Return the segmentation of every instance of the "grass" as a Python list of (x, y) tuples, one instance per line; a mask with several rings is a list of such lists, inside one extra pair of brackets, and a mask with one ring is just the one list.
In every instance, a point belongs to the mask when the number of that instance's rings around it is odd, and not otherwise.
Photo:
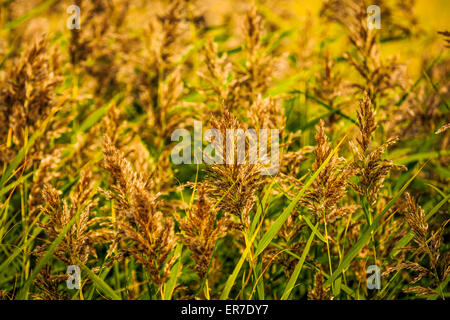
[[(25, 4), (20, 1), (0, 1), (0, 144), (0, 299), (146, 300), (197, 299), (341, 300), (448, 299), (450, 274), (449, 213), (449, 73), (450, 55), (445, 32), (449, 25), (435, 26), (430, 11), (445, 17), (444, 1), (426, 2), (428, 10), (414, 10), (425, 5), (420, 0), (417, 7), (397, 6), (396, 1), (381, 0), (382, 30), (368, 30), (365, 1), (286, 1), (280, 6), (261, 0), (236, 7), (235, 0), (199, 6), (200, 1), (138, 2), (81, 0), (81, 30), (66, 30), (67, 8), (72, 1), (30, 0)], [(171, 155), (177, 142), (170, 139), (176, 128), (194, 132), (194, 121), (202, 121), (203, 132), (213, 127), (225, 135), (226, 129), (279, 129), (279, 168), (274, 175), (260, 175), (260, 164), (173, 164)], [(366, 267), (375, 264), (381, 268), (381, 290), (368, 290)], [(80, 290), (67, 289), (67, 266), (78, 265), (82, 270)], [(220, 146), (214, 151), (229, 153)], [(249, 160), (250, 150), (245, 151), (245, 160)]]

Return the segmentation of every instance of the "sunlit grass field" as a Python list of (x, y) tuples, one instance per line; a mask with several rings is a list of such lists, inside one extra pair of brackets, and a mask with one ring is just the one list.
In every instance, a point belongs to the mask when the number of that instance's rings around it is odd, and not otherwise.
[[(133, 0), (0, 0), (0, 299), (99, 300), (241, 299), (246, 300), (342, 300), (449, 299), (450, 261), (449, 203), (450, 159), (450, 2), (445, 0), (372, 1), (354, 0), (299, 1), (291, 0), (226, 1), (208, 0)], [(279, 130), (278, 165), (274, 175), (261, 174), (259, 163), (173, 163), (179, 140), (173, 138), (177, 129), (185, 129), (194, 136), (195, 123), (202, 123), (201, 135), (211, 128), (225, 133), (227, 129)], [(369, 5), (379, 6), (381, 29), (371, 27)], [(274, 155), (275, 140), (269, 140), (270, 155)]]

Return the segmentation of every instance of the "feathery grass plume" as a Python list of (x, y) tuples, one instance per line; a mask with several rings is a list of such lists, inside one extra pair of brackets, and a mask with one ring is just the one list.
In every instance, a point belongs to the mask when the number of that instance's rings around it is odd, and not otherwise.
[(144, 66), (138, 76), (136, 88), (138, 89), (137, 103), (141, 105), (147, 114), (146, 122), (141, 125), (142, 137), (146, 143), (157, 153), (164, 152), (170, 144), (170, 136), (174, 130), (190, 123), (194, 112), (189, 104), (183, 101), (184, 93), (184, 86), (181, 76), (188, 69), (183, 63), (174, 63), (184, 49), (184, 41), (187, 33), (186, 12), (186, 0), (176, 0), (170, 4), (163, 14), (157, 15), (157, 22), (152, 20), (149, 32), (145, 51), (149, 60), (143, 62)]
[[(79, 218), (65, 236), (56, 249), (53, 255), (67, 266), (72, 265), (77, 265), (77, 260), (81, 261), (85, 265), (88, 261), (89, 255), (97, 258), (97, 254), (94, 245), (109, 241), (106, 229), (91, 229), (92, 225), (96, 222), (91, 213), (93, 207), (97, 206), (97, 199), (92, 199), (95, 192), (91, 172), (87, 170), (83, 170), (80, 174), (80, 180), (79, 180), (70, 196), (70, 206), (65, 200), (61, 206), (61, 198), (58, 191), (46, 183), (42, 191), (45, 204), (42, 209), (49, 218), (48, 222), (44, 223), (38, 222), (37, 224), (41, 227), (48, 238), (44, 244), (35, 248), (32, 253), (42, 259), (51, 243), (55, 240), (64, 228), (79, 211), (80, 213)], [(51, 266), (46, 265), (40, 272), (34, 283), (34, 284), (40, 292), (33, 294), (36, 299), (53, 300), (68, 299), (68, 296), (58, 290), (58, 285), (69, 276), (64, 274), (54, 275), (51, 274)], [(99, 267), (94, 267), (94, 271)]]
[(333, 296), (329, 295), (329, 288), (324, 288), (323, 274), (322, 270), (319, 270), (316, 274), (314, 278), (314, 288), (310, 288), (308, 291), (308, 299), (311, 300), (333, 300)]
[(167, 79), (163, 82), (159, 84), (158, 105), (148, 106), (147, 111), (148, 116), (146, 125), (148, 126), (147, 133), (143, 136), (158, 150), (162, 150), (169, 142), (170, 137), (173, 131), (190, 122), (192, 116), (192, 112), (182, 100), (183, 94), (183, 83), (181, 80), (181, 67), (179, 67), (167, 75)]
[(429, 288), (427, 288), (420, 286), (412, 286), (414, 287), (407, 288), (403, 290), (403, 292), (408, 293), (414, 293), (418, 296), (432, 295), (436, 293), (437, 292)]
[[(337, 221), (353, 213), (358, 207), (355, 205), (342, 205), (338, 203), (346, 196), (349, 183), (349, 178), (353, 176), (356, 171), (353, 165), (347, 162), (344, 158), (333, 155), (305, 193), (304, 197), (298, 202), (307, 208), (316, 218), (318, 222), (322, 222), (325, 230), (325, 236), (330, 274), (332, 274), (332, 265), (330, 249), (330, 240), (335, 241), (333, 238), (333, 230), (328, 227), (329, 225), (333, 227), (337, 224)], [(315, 151), (315, 160), (311, 169), (308, 175), (312, 176), (314, 171), (318, 170), (332, 152), (332, 147), (325, 133), (324, 121), (320, 120), (315, 137), (317, 144)]]
[[(153, 158), (151, 154), (140, 137), (136, 129), (131, 127), (124, 115), (116, 104), (112, 104), (108, 109), (106, 118), (102, 119), (103, 134), (109, 137), (112, 145), (122, 152), (129, 162), (133, 163), (135, 171), (143, 173), (143, 176), (146, 181), (152, 181), (149, 185), (149, 191), (154, 194), (159, 193), (164, 196), (177, 189), (173, 185), (174, 170), (170, 164), (170, 149), (163, 150), (162, 153)], [(164, 207), (174, 209), (180, 207), (180, 202), (173, 200), (164, 202)]]
[[(450, 269), (448, 206), (449, 128), (450, 75), (449, 32), (432, 26), (446, 17), (440, 0), (426, 2), (427, 9), (416, 13), (413, 0), (238, 1), (138, 0), (0, 0), (0, 167), (0, 299), (28, 298), (33, 299), (214, 299), (220, 297), (246, 299), (279, 299), (289, 293), (291, 299), (422, 299), (447, 298)], [(65, 268), (79, 259), (94, 272), (76, 292), (67, 288)], [(367, 267), (373, 263), (391, 272), (380, 291), (367, 289)], [(174, 150), (176, 129), (191, 133), (190, 147)], [(174, 151), (195, 153), (195, 164), (172, 164)], [(353, 129), (352, 147), (334, 150), (334, 140)], [(75, 13), (66, 12), (71, 4), (81, 7), (81, 29), (69, 28)], [(240, 142), (229, 162), (213, 161), (227, 157), (226, 142)], [(267, 141), (263, 132), (278, 128), (278, 139)], [(265, 160), (269, 160), (276, 174), (264, 177)], [(399, 195), (408, 187), (412, 195), (403, 202)], [(226, 137), (226, 129), (243, 129), (232, 137)], [(377, 29), (377, 6), (381, 9), (381, 29)], [(402, 173), (397, 162), (415, 170)], [(74, 225), (64, 230), (72, 216)], [(60, 230), (69, 232), (60, 239)]]
[[(377, 234), (377, 248), (380, 257), (389, 257), (397, 245), (398, 241), (400, 241), (403, 237), (407, 235), (408, 231), (404, 226), (405, 224), (403, 219), (392, 219), (387, 223), (382, 223), (379, 230)], [(397, 211), (403, 211), (400, 207)], [(400, 261), (404, 257), (399, 256)]]
[[(71, 40), (69, 50), (71, 61), (74, 66), (84, 62), (98, 50), (99, 51), (104, 52), (106, 48), (104, 44), (105, 39), (109, 36), (111, 36), (112, 29), (114, 28), (115, 6), (118, 1), (102, 0), (93, 2), (84, 0), (76, 0), (75, 3), (83, 14), (83, 27), (79, 29), (71, 29)], [(123, 21), (123, 19), (118, 19), (118, 28)]]
[[(394, 39), (399, 39), (417, 35), (421, 31), (418, 25), (418, 19), (414, 9), (415, 4), (415, 0), (399, 1), (379, 0), (375, 1), (357, 0), (327, 0), (323, 2), (320, 14), (326, 17), (329, 21), (333, 21), (344, 25), (353, 19), (354, 21), (358, 19), (358, 13), (365, 13), (362, 9), (366, 10), (369, 6), (374, 4), (381, 8), (382, 27), (379, 31), (383, 39), (389, 40)], [(368, 13), (365, 17), (367, 22)]]
[(432, 233), (430, 238), (428, 238), (428, 225), (426, 221), (426, 216), (424, 210), (415, 202), (414, 198), (408, 193), (406, 195), (407, 207), (407, 211), (405, 214), (405, 219), (412, 230), (414, 234), (414, 240), (418, 246), (416, 253), (425, 253), (429, 255), (431, 268), (435, 269), (440, 259), (440, 249), (442, 245), (442, 233), (446, 225), (450, 220), (445, 221), (435, 233)]
[(425, 214), (424, 210), (419, 206), (416, 205), (413, 198), (411, 197), (409, 193), (406, 193), (406, 197), (408, 209), (407, 213), (405, 216), (406, 221), (413, 231), (415, 236), (414, 237), (414, 241), (416, 241), (420, 248), (426, 248), (428, 229), (428, 224), (426, 223)]
[(60, 172), (55, 171), (58, 167), (61, 156), (61, 150), (57, 148), (54, 152), (46, 156), (41, 160), (36, 172), (34, 175), (33, 180), (34, 183), (32, 184), (28, 200), (29, 215), (28, 215), (30, 219), (34, 217), (35, 213), (39, 210), (42, 203), (44, 202), (42, 190), (42, 187), (46, 185), (50, 185), (51, 181), (60, 176)]
[[(300, 219), (300, 211), (295, 208), (290, 216), (287, 218), (280, 231), (280, 237), (282, 237), (286, 243), (288, 243), (296, 237), (302, 229), (306, 226)], [(298, 252), (292, 247), (289, 249), (293, 252)], [(296, 246), (300, 243), (295, 243), (294, 246)], [(301, 244), (299, 250), (303, 247)]]
[[(418, 19), (415, 8), (416, 0), (396, 1), (394, 2), (385, 0), (377, 1), (377, 5), (381, 8), (382, 20), (381, 36), (383, 40), (399, 39), (409, 37), (417, 37), (423, 32), (422, 28), (418, 25)], [(366, 2), (366, 8), (373, 3), (371, 2)]]
[[(256, 195), (264, 182), (265, 176), (261, 175), (261, 165), (257, 163), (253, 164), (249, 162), (250, 151), (248, 146), (255, 147), (255, 140), (251, 144), (246, 138), (245, 159), (244, 165), (237, 163), (236, 143), (231, 144), (228, 140), (233, 139), (234, 143), (238, 138), (227, 134), (227, 130), (233, 130), (244, 129), (233, 114), (224, 109), (222, 116), (219, 118), (212, 117), (211, 124), (214, 129), (219, 130), (222, 135), (222, 141), (214, 141), (216, 153), (222, 160), (223, 164), (213, 163), (206, 168), (205, 187), (208, 196), (215, 200), (218, 208), (223, 210), (228, 214), (233, 215), (239, 219), (238, 228), (248, 228), (250, 220), (250, 212), (254, 206), (256, 199)], [(234, 158), (231, 163), (227, 160), (232, 156), (227, 154), (227, 143), (234, 146)]]
[(171, 267), (177, 257), (172, 256), (176, 243), (174, 232), (174, 221), (171, 217), (162, 213), (159, 209), (161, 202), (159, 195), (150, 193), (150, 180), (145, 181), (142, 174), (136, 173), (120, 151), (112, 145), (110, 138), (105, 135), (104, 144), (104, 169), (110, 172), (115, 181), (111, 187), (112, 191), (108, 193), (108, 197), (115, 200), (115, 206), (117, 214), (116, 223), (117, 231), (116, 240), (110, 249), (108, 255), (110, 255), (120, 241), (124, 241), (126, 245), (124, 251), (132, 255), (138, 263), (143, 265), (148, 271), (151, 279), (155, 285), (160, 286), (168, 279)]
[[(323, 66), (320, 71), (321, 72), (316, 73), (316, 78), (317, 84), (313, 89), (317, 98), (324, 102), (333, 109), (337, 109), (339, 110), (348, 103), (348, 97), (352, 90), (348, 81), (345, 80), (337, 69), (334, 61), (331, 57), (329, 51), (326, 51), (323, 58)], [(326, 118), (326, 122), (330, 124), (330, 125), (336, 122), (338, 118), (336, 113), (333, 113), (330, 117)]]
[(435, 134), (439, 134), (444, 132), (450, 128), (450, 123), (446, 123), (448, 124), (445, 124), (439, 129), (435, 132)]
[(377, 128), (376, 120), (375, 117), (376, 113), (366, 92), (364, 92), (363, 100), (359, 103), (360, 108), (357, 114), (358, 121), (358, 125), (360, 132), (361, 137), (357, 140), (360, 147), (363, 153), (367, 152), (370, 143), (372, 139), (372, 135)]
[[(168, 195), (170, 192), (177, 191), (179, 188), (173, 185), (174, 177), (176, 170), (172, 168), (170, 161), (170, 150), (165, 150), (155, 162), (151, 164), (150, 169), (150, 174), (147, 179), (152, 181), (150, 189), (153, 193), (158, 193), (162, 195)], [(172, 199), (163, 202), (162, 205), (161, 210), (166, 210), (163, 208), (169, 208), (172, 210), (178, 209), (182, 209), (185, 204), (177, 200)], [(138, 159), (137, 164), (138, 166), (140, 164)]]
[(276, 60), (268, 50), (267, 46), (263, 44), (262, 40), (264, 27), (262, 19), (258, 13), (254, 2), (252, 2), (249, 9), (246, 14), (244, 21), (244, 38), (245, 36), (244, 48), (246, 59), (245, 69), (243, 75), (246, 79), (243, 83), (247, 89), (247, 99), (250, 104), (254, 102), (259, 94), (264, 94), (272, 81), (272, 75), (276, 64)]
[(248, 110), (247, 115), (249, 118), (249, 125), (257, 130), (260, 129), (278, 129), (282, 133), (285, 128), (286, 124), (286, 117), (284, 113), (284, 109), (280, 106), (279, 102), (272, 98), (262, 98), (261, 94), (258, 94), (255, 100)]
[[(335, 155), (330, 160), (314, 181), (311, 186), (305, 194), (304, 198), (300, 200), (300, 203), (308, 208), (318, 219), (322, 220), (326, 223), (332, 222), (345, 216), (355, 210), (356, 206), (345, 206), (341, 207), (337, 204), (346, 194), (349, 183), (349, 178), (356, 173), (354, 166), (343, 158)], [(325, 133), (324, 121), (322, 119), (317, 128), (317, 132), (315, 137), (317, 144), (315, 148), (315, 160), (312, 167), (313, 171), (317, 171), (327, 158), (332, 151), (332, 147)], [(312, 170), (309, 174), (312, 175)]]
[(100, 0), (96, 1), (82, 0), (76, 0), (75, 4), (80, 7), (82, 14), (82, 27), (79, 29), (72, 29), (71, 32), (69, 51), (71, 62), (75, 70), (83, 70), (95, 80), (92, 84), (94, 88), (95, 93), (110, 96), (112, 89), (123, 85), (118, 78), (119, 71), (123, 62), (119, 62), (123, 55), (117, 55), (117, 52), (127, 51), (127, 46), (132, 41), (126, 36), (120, 36), (120, 29), (123, 25), (126, 17), (129, 5), (127, 1), (119, 0)]
[[(353, 55), (348, 52), (344, 53), (344, 57), (348, 62), (361, 76), (363, 82), (354, 82), (353, 86), (361, 90), (367, 90), (369, 97), (372, 102), (379, 101), (378, 98), (386, 97), (391, 93), (393, 89), (398, 88), (405, 90), (408, 83), (405, 66), (397, 63), (396, 58), (390, 58), (386, 61), (383, 61), (380, 56), (380, 49), (377, 40), (377, 33), (374, 29), (370, 29), (367, 22), (367, 6), (364, 1), (354, 0), (346, 0), (344, 6), (340, 1), (332, 0), (325, 3), (322, 9), (322, 14), (332, 21), (336, 21), (348, 30), (348, 41), (353, 45), (356, 50), (356, 55)], [(383, 104), (382, 107), (386, 107), (389, 105)]]
[(280, 155), (280, 177), (289, 179), (287, 188), (293, 183), (293, 179), (297, 178), (300, 172), (300, 164), (308, 158), (307, 155), (313, 152), (315, 148), (312, 146), (305, 146), (296, 151), (286, 151), (287, 147), (288, 147), (292, 144), (292, 140), (288, 140), (284, 145), (284, 151)]
[[(437, 131), (437, 125), (448, 122), (448, 107), (445, 107), (445, 103), (450, 97), (450, 60), (450, 59), (445, 57), (433, 64), (429, 58), (424, 59), (421, 64), (421, 68), (424, 69), (422, 75), (427, 81), (423, 81), (412, 89), (403, 103), (399, 107), (395, 107), (389, 118), (385, 123), (385, 131), (390, 135), (396, 135), (408, 138), (424, 137), (428, 135), (430, 131)], [(444, 108), (440, 108), (444, 103)]]
[[(142, 53), (138, 51), (130, 57), (134, 63), (133, 81), (128, 89), (135, 99), (141, 108), (147, 108), (151, 118), (153, 113), (157, 113), (161, 99), (163, 83), (168, 82), (169, 75), (181, 66), (176, 64), (175, 61), (178, 57), (184, 48), (184, 44), (182, 40), (186, 37), (186, 0), (177, 0), (171, 2), (162, 12), (151, 16), (149, 25), (144, 31), (144, 38), (136, 44), (138, 46), (143, 43)], [(176, 79), (176, 75), (171, 78)], [(138, 57), (142, 55), (142, 59)]]
[[(43, 37), (27, 49), (19, 58), (15, 59), (14, 64), (9, 66), (6, 77), (2, 82), (0, 92), (0, 122), (4, 124), (0, 129), (0, 137), (2, 144), (6, 144), (9, 134), (11, 138), (15, 146), (10, 148), (6, 147), (6, 152), (2, 152), (0, 156), (0, 162), (9, 162), (28, 137), (34, 133), (56, 105), (56, 99), (55, 88), (61, 82), (61, 78), (57, 74), (50, 54), (46, 37)], [(34, 146), (35, 154), (39, 153), (40, 146), (37, 144)], [(49, 131), (46, 136), (47, 140), (54, 136)]]
[[(227, 107), (228, 110), (232, 111), (237, 109), (242, 106), (241, 98), (243, 95), (242, 91), (243, 83), (248, 78), (244, 77), (237, 77), (233, 69), (232, 63), (228, 60), (228, 56), (224, 52), (220, 57), (218, 50), (218, 46), (210, 37), (203, 48), (203, 52), (207, 73), (200, 72), (198, 73), (201, 78), (207, 82), (208, 86), (207, 88), (198, 88), (206, 97), (208, 102), (214, 102), (217, 108), (223, 105)], [(211, 90), (213, 94), (210, 93)]]
[(291, 253), (289, 253), (274, 246), (270, 246), (265, 251), (263, 255), (263, 261), (264, 265), (275, 264), (280, 264), (282, 267), (286, 277), (290, 278), (298, 263), (298, 258), (292, 256), (291, 254), (293, 253), (300, 256), (306, 245), (306, 241), (303, 241), (302, 232), (308, 226), (301, 219), (301, 214), (300, 209), (294, 207), (294, 209), (281, 228), (278, 234), (279, 238), (282, 239), (283, 247)]
[(286, 117), (284, 109), (281, 105), (279, 100), (271, 97), (263, 98), (261, 94), (258, 94), (255, 101), (250, 106), (246, 112), (249, 126), (257, 130), (262, 129), (275, 129), (279, 130), (279, 139), (283, 142), (280, 146), (279, 156), (280, 166), (277, 178), (282, 184), (288, 184), (292, 183), (292, 179), (296, 178), (299, 172), (300, 163), (306, 159), (306, 154), (311, 153), (315, 148), (311, 146), (305, 146), (296, 151), (288, 150), (294, 143), (297, 138), (301, 135), (300, 131), (293, 133), (286, 133)]
[[(289, 51), (293, 50), (291, 54), (295, 56), (297, 60), (298, 66), (300, 70), (310, 68), (314, 63), (314, 58), (316, 54), (315, 50), (315, 46), (317, 45), (318, 38), (312, 36), (317, 29), (317, 27), (320, 22), (308, 11), (307, 15), (303, 17), (303, 21), (299, 23), (298, 39), (296, 39), (296, 46), (289, 50)], [(301, 19), (301, 17), (297, 17), (296, 19)]]
[(182, 241), (189, 249), (195, 262), (194, 268), (201, 280), (207, 276), (207, 273), (217, 240), (225, 236), (229, 228), (229, 224), (226, 218), (218, 218), (218, 210), (212, 205), (212, 201), (207, 197), (204, 185), (200, 184), (198, 188), (198, 199), (196, 204), (192, 209), (187, 209), (185, 218), (179, 219), (180, 231), (181, 229), (180, 237)]
[(0, 290), (0, 300), (10, 300), (10, 299), (7, 292), (4, 290)]
[(176, 53), (180, 51), (180, 39), (185, 29), (186, 0), (174, 0), (170, 5), (165, 14), (157, 17), (161, 24), (162, 31), (159, 49), (157, 57), (158, 64), (162, 64), (163, 71), (164, 70), (168, 69), (170, 64), (175, 57)]
[[(413, 237), (416, 247), (399, 248), (417, 257), (414, 261), (402, 261), (395, 266), (388, 267), (382, 275), (386, 276), (393, 272), (405, 269), (412, 270), (418, 275), (408, 282), (414, 285), (424, 278), (429, 278), (425, 281), (423, 286), (415, 286), (404, 289), (403, 292), (412, 292), (419, 296), (430, 294), (438, 294), (444, 299), (442, 288), (438, 288), (446, 279), (450, 274), (450, 262), (448, 250), (442, 255), (444, 246), (442, 234), (446, 226), (450, 221), (450, 219), (446, 220), (434, 233), (429, 231), (429, 228), (424, 210), (418, 205), (413, 197), (409, 193), (405, 193), (406, 205), (405, 219), (413, 233)], [(423, 259), (425, 255), (428, 259)]]
[(92, 210), (97, 204), (97, 199), (93, 199), (95, 192), (91, 171), (83, 170), (80, 174), (80, 179), (76, 185), (70, 197), (70, 206), (65, 200), (61, 206), (61, 199), (58, 190), (48, 185), (44, 185), (43, 192), (43, 196), (45, 201), (44, 212), (49, 218), (48, 223), (38, 223), (48, 237), (48, 241), (34, 250), (34, 255), (41, 256), (44, 254), (51, 243), (78, 212), (80, 212), (79, 220), (74, 224), (57, 248), (54, 254), (55, 257), (66, 265), (76, 265), (77, 259), (86, 265), (89, 255), (96, 257), (96, 252), (93, 246), (97, 239), (92, 237), (92, 229), (89, 229), (92, 217)]
[[(275, 60), (273, 56), (267, 52), (268, 48), (262, 43), (262, 38), (263, 26), (261, 18), (256, 11), (256, 7), (252, 4), (247, 12), (244, 22), (244, 49), (246, 61), (244, 68), (240, 67), (228, 60), (226, 53), (219, 55), (217, 45), (211, 40), (207, 42), (204, 49), (205, 63), (208, 71), (208, 75), (200, 73), (201, 78), (205, 80), (210, 87), (199, 91), (206, 92), (207, 99), (216, 103), (216, 106), (226, 106), (227, 110), (232, 111), (248, 110), (256, 101), (260, 95), (265, 93), (271, 81), (272, 74), (274, 69)], [(216, 96), (207, 93), (212, 90)]]
[(375, 110), (366, 91), (363, 98), (359, 103), (358, 120), (358, 125), (360, 137), (357, 140), (357, 146), (350, 141), (350, 145), (355, 155), (354, 165), (358, 171), (357, 175), (360, 177), (359, 185), (351, 184), (355, 191), (366, 197), (370, 205), (374, 205), (379, 197), (379, 191), (382, 187), (385, 179), (392, 170), (406, 170), (406, 166), (396, 165), (391, 161), (380, 158), (386, 149), (398, 141), (398, 137), (391, 137), (383, 144), (375, 149), (369, 147), (377, 127), (375, 116)]
[(111, 142), (116, 148), (121, 149), (125, 147), (130, 144), (133, 138), (133, 135), (131, 131), (128, 127), (128, 123), (126, 118), (121, 112), (118, 105), (114, 103), (108, 108), (106, 116), (102, 120), (102, 127), (104, 131), (104, 135), (106, 135), (111, 138)]
[[(378, 4), (382, 11), (383, 26), (381, 29), (381, 35), (383, 40), (399, 39), (409, 37), (418, 37), (423, 31), (418, 24), (418, 19), (415, 8), (416, 0), (411, 0), (390, 2), (385, 0), (380, 0)], [(367, 6), (373, 4), (366, 2)]]
[(34, 282), (34, 284), (39, 292), (32, 294), (33, 298), (37, 300), (69, 300), (70, 298), (68, 294), (58, 289), (59, 285), (68, 278), (68, 274), (56, 275), (52, 275), (52, 266), (46, 265), (41, 271)]
[(450, 32), (448, 31), (439, 31), (438, 34), (440, 34), (444, 36), (445, 37), (446, 45), (447, 48), (450, 48)]

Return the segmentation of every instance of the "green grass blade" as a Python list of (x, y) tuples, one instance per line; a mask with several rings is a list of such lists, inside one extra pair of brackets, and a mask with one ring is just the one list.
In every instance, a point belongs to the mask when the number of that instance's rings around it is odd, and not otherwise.
[[(355, 300), (357, 299), (357, 296), (355, 292), (344, 284), (341, 284), (341, 289)], [(291, 256), (299, 260), (301, 259), (301, 257), (289, 250), (284, 249), (279, 245), (273, 242), (273, 246), (277, 247), (278, 249), (282, 250)], [(317, 266), (313, 265), (307, 261), (306, 260), (304, 264), (309, 265), (310, 268), (315, 269), (318, 271), (320, 270)], [(322, 270), (323, 274), (323, 276), (327, 279), (330, 277), (326, 272)], [(359, 298), (363, 298), (365, 297), (361, 297)]]
[[(404, 247), (413, 239), (413, 234), (410, 230), (410, 232), (401, 238), (397, 243), (390, 255), (391, 258), (395, 257), (399, 252), (397, 249), (396, 251), (396, 249)], [(450, 200), (450, 194), (443, 199), (434, 207), (432, 208), (426, 216), (426, 221), (428, 221), (444, 204)]]
[(19, 247), (14, 250), (0, 266), (0, 274), (4, 273), (3, 272), (12, 262), (23, 250), (23, 248), (24, 248), (28, 247), (35, 238), (38, 235), (36, 234), (28, 239), (26, 243)]
[(29, 177), (35, 173), (35, 171), (33, 171), (23, 176), (17, 180), (4, 187), (0, 189), (0, 197), (12, 189), (18, 186), (19, 185)]
[(93, 112), (83, 121), (78, 129), (78, 131), (82, 132), (86, 132), (93, 126), (101, 120), (106, 114), (111, 105), (117, 103), (119, 99), (123, 98), (123, 93), (117, 93), (109, 102), (105, 104), (101, 107)]
[(113, 300), (122, 300), (120, 296), (116, 294), (114, 290), (105, 282), (87, 267), (80, 261), (77, 258), (77, 263), (87, 274), (90, 279), (94, 282), (95, 286), (99, 289), (107, 296)]
[(265, 193), (263, 197), (263, 199), (260, 205), (258, 206), (257, 211), (251, 223), (250, 230), (250, 234), (254, 234), (253, 233), (260, 219), (262, 213), (266, 205), (272, 189), (274, 185), (275, 181), (274, 178), (271, 184)]
[(342, 260), (338, 267), (334, 271), (330, 278), (326, 281), (325, 285), (330, 285), (343, 271), (347, 269), (350, 264), (364, 246), (366, 245), (370, 238), (373, 231), (377, 229), (380, 221), (385, 214), (393, 205), (396, 201), (420, 172), (423, 168), (425, 163), (404, 185), (394, 197), (389, 202), (383, 210), (374, 220), (371, 226), (367, 228), (365, 232), (361, 236), (356, 243)]
[(343, 142), (346, 137), (345, 135), (338, 144), (333, 150), (315, 173), (308, 180), (294, 199), (282, 213), (263, 236), (259, 242), (255, 254), (257, 257), (267, 247), (278, 232), (289, 216), (291, 212), (295, 207), (297, 203), (304, 194), (309, 187), (335, 154), (337, 153), (339, 147)]
[(76, 214), (64, 228), (50, 246), (44, 256), (40, 259), (38, 263), (20, 291), (18, 295), (18, 299), (22, 300), (26, 299), (28, 292), (30, 286), (41, 270), (45, 265), (52, 257), (54, 252), (59, 244), (63, 239), (78, 218), (82, 210), (79, 210)]
[(302, 219), (306, 222), (309, 227), (322, 242), (326, 243), (326, 240), (324, 236), (318, 231), (317, 230), (312, 223), (309, 218), (305, 216), (301, 216), (301, 220)]
[(164, 299), (169, 301), (172, 297), (173, 292), (177, 282), (181, 265), (181, 260), (182, 244), (178, 244), (176, 249), (175, 250), (175, 256), (179, 256), (178, 260), (172, 268), (171, 271), (171, 276), (165, 285), (164, 294)]
[(246, 258), (250, 251), (254, 240), (255, 239), (261, 225), (261, 223), (255, 231), (250, 241), (247, 242), (247, 244), (246, 248), (240, 258), (233, 272), (227, 280), (224, 289), (221, 294), (220, 299), (224, 300), (228, 299), (229, 294), (234, 284), (240, 270), (242, 266), (246, 259)]
[(296, 90), (292, 92), (298, 93), (305, 94), (306, 97), (314, 101), (320, 105), (333, 112), (334, 114), (334, 112), (343, 118), (352, 122), (357, 125), (357, 121), (351, 117), (343, 113), (340, 110), (333, 107), (322, 101), (314, 96), (307, 93), (299, 90)]
[(39, 5), (28, 12), (22, 16), (8, 23), (3, 27), (2, 31), (14, 29), (30, 19), (46, 10), (52, 5), (58, 1), (59, 0), (47, 0), (47, 1)]
[(316, 232), (319, 225), (319, 223), (317, 223), (314, 228), (310, 236), (299, 260), (291, 276), (287, 285), (286, 286), (281, 298), (281, 300), (285, 300), (288, 299), (290, 294), (294, 287), (299, 276), (305, 260), (307, 255), (308, 255), (311, 245), (312, 241), (314, 238)]
[(44, 121), (37, 131), (31, 136), (26, 145), (23, 146), (13, 160), (6, 169), (2, 176), (0, 180), (0, 189), (3, 189), (7, 181), (12, 178), (14, 172), (24, 158), (28, 151), (33, 145), (40, 136), (44, 133), (47, 126), (56, 111), (55, 109)]
[(439, 97), (442, 103), (446, 106), (447, 110), (450, 110), (450, 108), (445, 99), (442, 95), (438, 88), (436, 86), (433, 82), (428, 75), (428, 74), (424, 69), (423, 73), (426, 79), (430, 84), (432, 87), (432, 88)]

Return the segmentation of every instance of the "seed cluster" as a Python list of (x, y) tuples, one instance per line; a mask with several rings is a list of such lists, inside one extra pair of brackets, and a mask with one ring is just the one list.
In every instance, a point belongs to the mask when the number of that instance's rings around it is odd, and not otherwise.
[[(369, 27), (367, 7), (373, 4), (364, 0), (285, 1), (143, 0), (82, 0), (68, 1), (14, 0), (0, 2), (0, 289), (0, 299), (288, 299), (339, 300), (366, 299), (447, 298), (450, 278), (449, 223), (450, 68), (449, 31), (434, 27), (432, 18), (418, 9), (424, 1), (375, 0), (381, 11), (381, 30)], [(227, 136), (227, 130), (256, 130), (256, 143), (248, 134), (244, 140), (244, 162), (235, 161), (209, 164), (173, 164), (170, 157), (177, 143), (172, 135), (177, 128), (193, 132), (200, 121), (203, 130), (216, 129), (224, 139), (211, 141), (222, 160), (230, 156), (227, 145), (237, 145), (237, 136)], [(278, 130), (278, 143), (268, 135), (267, 158), (278, 155), (277, 171), (264, 175), (265, 163), (249, 161), (260, 149), (262, 130)], [(68, 266), (79, 266), (82, 286), (77, 291), (66, 287)], [(375, 265), (381, 270), (382, 290), (369, 290), (367, 267)], [(68, 6), (80, 7), (80, 29), (67, 29)], [(435, 11), (449, 20), (438, 4)], [(201, 145), (203, 159), (208, 156)]]

